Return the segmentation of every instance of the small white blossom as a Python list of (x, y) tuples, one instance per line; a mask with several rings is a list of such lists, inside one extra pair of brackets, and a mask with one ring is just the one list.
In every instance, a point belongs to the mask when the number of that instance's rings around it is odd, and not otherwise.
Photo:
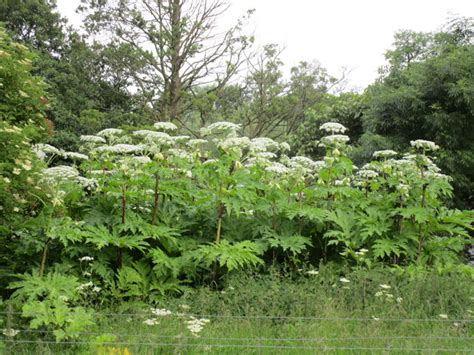
[(151, 311), (154, 315), (159, 316), (167, 316), (172, 314), (172, 312), (166, 309), (152, 308)]
[(331, 135), (323, 137), (321, 140), (321, 144), (324, 146), (338, 146), (343, 145), (348, 142), (349, 142), (350, 138), (349, 137), (345, 135), (335, 134), (336, 135)]
[(144, 324), (152, 326), (152, 325), (156, 325), (160, 323), (159, 322), (157, 318), (151, 318), (153, 319), (148, 319), (142, 322), (144, 323)]
[(419, 149), (429, 151), (434, 151), (439, 149), (439, 146), (434, 143), (434, 142), (426, 140), (418, 139), (419, 140), (411, 141), (410, 142), (411, 146), (417, 149)]
[(143, 145), (120, 144), (115, 144), (117, 145), (107, 146), (101, 146), (96, 148), (96, 151), (103, 152), (108, 152), (120, 154), (126, 154), (137, 153), (142, 152), (145, 148), (145, 146)]
[(81, 135), (80, 137), (80, 141), (84, 142), (97, 143), (106, 143), (106, 141), (103, 137), (92, 135)]
[(391, 289), (391, 286), (386, 284), (380, 284), (379, 287), (386, 290), (389, 289)]
[(378, 172), (371, 170), (362, 170), (362, 169), (357, 172), (357, 176), (361, 177), (360, 178), (368, 180), (368, 179), (372, 179), (378, 177)]
[(341, 282), (344, 283), (348, 283), (351, 281), (347, 279), (348, 278), (342, 277), (338, 280)]
[(277, 162), (273, 162), (271, 165), (265, 168), (266, 171), (269, 172), (277, 174), (285, 174), (289, 172), (289, 168), (282, 164)]
[(5, 336), (10, 337), (14, 337), (21, 331), (11, 328), (5, 328), (7, 329), (3, 329), (2, 334)]
[(155, 128), (159, 130), (172, 131), (177, 130), (177, 126), (174, 124), (170, 122), (156, 122), (154, 125)]
[(376, 151), (373, 153), (373, 157), (376, 158), (387, 158), (395, 156), (398, 154), (396, 151), (390, 150), (379, 150), (381, 151)]
[(250, 139), (247, 137), (229, 137), (218, 143), (218, 147), (225, 151), (228, 151), (229, 149), (236, 148), (245, 149), (249, 147), (251, 143)]
[(319, 273), (319, 271), (315, 270), (310, 270), (306, 272), (306, 274), (311, 275), (318, 275)]
[(320, 130), (331, 133), (331, 134), (340, 133), (344, 133), (347, 129), (346, 127), (341, 124), (333, 122), (327, 122), (320, 126)]
[(89, 158), (87, 155), (75, 152), (64, 152), (62, 155), (63, 157), (67, 159), (80, 160), (88, 160)]
[(110, 137), (122, 134), (123, 132), (123, 130), (122, 129), (112, 128), (109, 128), (102, 130), (96, 134), (98, 135), (96, 136), (105, 137)]
[(448, 319), (448, 315), (446, 314), (439, 314), (439, 317), (443, 319)]
[(190, 139), (186, 144), (189, 146), (194, 148), (194, 147), (208, 143), (208, 141), (204, 139)]
[(87, 261), (87, 262), (89, 261), (93, 261), (94, 259), (94, 258), (89, 256), (85, 256), (80, 258), (79, 259), (80, 262)]
[(273, 140), (269, 138), (265, 137), (258, 137), (251, 140), (250, 149), (251, 152), (264, 152), (270, 150), (276, 150), (279, 148), (279, 144)]
[(212, 124), (207, 127), (201, 128), (201, 135), (204, 136), (212, 134), (223, 133), (230, 133), (234, 135), (237, 131), (241, 129), (241, 125), (240, 124), (236, 124), (231, 122), (222, 121), (220, 122), (216, 122)]
[(49, 168), (43, 170), (42, 174), (44, 179), (48, 181), (57, 181), (73, 179), (79, 176), (79, 172), (74, 167), (68, 166), (58, 166)]

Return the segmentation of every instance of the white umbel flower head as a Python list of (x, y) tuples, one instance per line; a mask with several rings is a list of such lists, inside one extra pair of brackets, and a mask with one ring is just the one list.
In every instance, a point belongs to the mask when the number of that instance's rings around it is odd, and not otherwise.
[(245, 149), (249, 147), (251, 143), (249, 138), (247, 137), (229, 137), (217, 143), (218, 147), (225, 151), (228, 151), (229, 149), (236, 148)]
[(272, 150), (276, 150), (279, 148), (279, 144), (273, 140), (269, 138), (265, 137), (258, 137), (251, 140), (250, 151), (253, 152), (262, 152)]
[(100, 143), (106, 143), (106, 140), (102, 137), (94, 135), (82, 135), (80, 136), (80, 140), (81, 142)]
[(439, 149), (439, 146), (434, 143), (434, 142), (426, 140), (418, 139), (419, 140), (411, 141), (410, 142), (411, 146), (415, 148), (416, 149), (418, 149), (426, 151), (434, 151)]
[(396, 151), (390, 150), (379, 150), (381, 151), (376, 151), (373, 153), (373, 157), (376, 158), (389, 158), (397, 155), (398, 154)]
[(320, 130), (333, 134), (340, 133), (344, 133), (347, 129), (346, 127), (339, 123), (333, 122), (327, 122), (320, 126)]
[(96, 151), (103, 152), (108, 152), (120, 154), (129, 154), (142, 152), (145, 148), (145, 146), (143, 145), (120, 144), (119, 144), (115, 144), (117, 145), (107, 146), (101, 146), (96, 148)]
[(154, 125), (155, 128), (159, 130), (168, 131), (172, 131), (177, 130), (177, 126), (174, 124), (170, 122), (156, 122)]
[(326, 136), (321, 139), (321, 144), (324, 146), (340, 146), (346, 144), (350, 139), (348, 136), (339, 134), (335, 134), (327, 136)]
[(102, 130), (96, 134), (98, 135), (96, 136), (105, 137), (111, 137), (119, 135), (123, 133), (123, 131), (122, 129), (112, 128), (109, 128)]
[(221, 122), (216, 122), (206, 127), (201, 128), (200, 132), (202, 136), (211, 135), (211, 134), (228, 133), (234, 134), (241, 129), (241, 125), (239, 124), (231, 123), (233, 122), (219, 121)]
[(79, 176), (79, 172), (74, 167), (68, 166), (55, 166), (57, 167), (53, 167), (45, 169), (44, 169), (42, 173), (45, 180), (50, 181), (57, 181), (73, 179)]
[(66, 159), (79, 160), (87, 160), (90, 158), (86, 155), (81, 153), (73, 152), (65, 152), (61, 155)]
[(277, 162), (273, 162), (271, 165), (265, 168), (266, 171), (269, 172), (279, 175), (282, 175), (288, 173), (290, 170), (286, 166), (282, 164)]

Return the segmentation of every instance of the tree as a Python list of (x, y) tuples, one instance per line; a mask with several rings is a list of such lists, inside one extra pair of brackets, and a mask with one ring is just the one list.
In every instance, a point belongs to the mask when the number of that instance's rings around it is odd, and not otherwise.
[(102, 1), (84, 0), (80, 10), (87, 14), (87, 26), (91, 34), (108, 33), (110, 41), (106, 44), (127, 55), (122, 67), (123, 73), (127, 71), (137, 90), (148, 99), (149, 103), (158, 114), (161, 120), (174, 120), (186, 125), (182, 118), (183, 113), (189, 109), (190, 102), (189, 97), (196, 93), (197, 88), (205, 84), (214, 84), (208, 89), (214, 91), (224, 86), (237, 72), (245, 60), (244, 51), (251, 45), (252, 37), (241, 35), (243, 21), (239, 21), (235, 26), (219, 34), (217, 27), (217, 19), (227, 10), (227, 5), (220, 0), (207, 1), (199, 0), (176, 0), (162, 1), (142, 0)]
[(60, 51), (64, 42), (64, 28), (66, 21), (60, 14), (56, 12), (56, 0), (4, 0), (0, 2), (0, 21), (5, 23), (7, 31), (12, 35), (13, 40), (29, 44), (36, 50), (52, 53), (56, 53)]
[(414, 39), (414, 44), (396, 41), (396, 48), (386, 54), (390, 63), (398, 63), (390, 66), (388, 72), (381, 77), (379, 81), (367, 89), (369, 99), (365, 122), (368, 131), (389, 137), (395, 145), (402, 149), (410, 144), (410, 140), (425, 139), (434, 141), (442, 147), (439, 157), (441, 168), (454, 178), (454, 186), (458, 201), (473, 206), (474, 202), (474, 100), (474, 50), (473, 37), (474, 20), (461, 18), (451, 21), (443, 31), (425, 35), (403, 32), (403, 37)]

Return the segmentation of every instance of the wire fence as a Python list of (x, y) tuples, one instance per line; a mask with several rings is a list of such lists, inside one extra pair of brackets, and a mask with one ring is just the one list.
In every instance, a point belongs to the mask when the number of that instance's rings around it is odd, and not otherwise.
[[(164, 315), (153, 315), (153, 312), (123, 313), (97, 312), (93, 314), (108, 320), (108, 328), (87, 331), (83, 329), (72, 332), (75, 337), (60, 341), (55, 341), (56, 329), (34, 329), (27, 327), (21, 312), (0, 312), (6, 321), (0, 339), (8, 353), (13, 354), (24, 347), (32, 352), (47, 348), (50, 353), (62, 353), (66, 347), (131, 347), (133, 354), (143, 352), (147, 347), (153, 351), (160, 349), (166, 353), (178, 349), (186, 353), (191, 352), (223, 351), (230, 352), (252, 351), (257, 353), (288, 352), (370, 352), (393, 351), (397, 352), (458, 353), (474, 353), (474, 319), (417, 318), (332, 317), (267, 315), (235, 315), (184, 313), (175, 312)], [(318, 332), (303, 332), (302, 336), (285, 336), (285, 331), (277, 327), (294, 321), (302, 322), (300, 330), (316, 324), (323, 328), (327, 326), (336, 329), (334, 336), (314, 336)], [(214, 327), (213, 332), (196, 334), (186, 331), (186, 320), (207, 318)], [(386, 329), (394, 328), (388, 335), (364, 334), (364, 327), (377, 328), (377, 324), (385, 324)], [(237, 333), (238, 337), (228, 330), (229, 324), (240, 324), (243, 320), (254, 331)], [(282, 322), (273, 327), (274, 334), (261, 334), (259, 331), (261, 324), (277, 320)], [(143, 320), (150, 317), (159, 318), (160, 326), (154, 328), (143, 324)], [(121, 332), (110, 324), (125, 324), (130, 321), (130, 327)], [(419, 325), (423, 331), (418, 334), (410, 334), (408, 327)], [(343, 329), (343, 325), (355, 322), (350, 330)], [(65, 317), (73, 317), (76, 313), (60, 313)], [(437, 333), (429, 333), (430, 327), (436, 327)], [(345, 331), (360, 333), (355, 335), (345, 335)], [(8, 336), (8, 329), (17, 333)], [(399, 322), (396, 329), (394, 322)], [(246, 325), (239, 325), (243, 330)], [(107, 336), (99, 341), (102, 336)]]

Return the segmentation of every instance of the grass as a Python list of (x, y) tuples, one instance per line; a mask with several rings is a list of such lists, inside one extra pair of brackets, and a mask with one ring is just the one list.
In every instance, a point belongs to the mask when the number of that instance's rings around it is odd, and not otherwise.
[[(49, 333), (24, 332), (15, 337), (16, 343), (9, 343), (4, 351), (13, 354), (39, 353), (44, 354), (194, 354), (204, 353), (227, 354), (312, 354), (320, 352), (337, 353), (405, 353), (409, 351), (435, 353), (472, 353), (474, 346), (473, 284), (471, 279), (458, 274), (441, 276), (431, 273), (412, 278), (379, 270), (354, 272), (344, 275), (351, 282), (343, 284), (339, 279), (341, 275), (327, 266), (319, 270), (319, 275), (308, 275), (303, 272), (282, 276), (277, 272), (264, 275), (237, 275), (226, 280), (222, 289), (214, 290), (204, 287), (189, 290), (180, 297), (162, 299), (154, 306), (171, 310), (171, 315), (157, 317), (159, 324), (146, 326), (143, 321), (154, 317), (147, 306), (130, 302), (115, 306), (112, 311), (102, 310), (97, 312), (97, 326), (80, 335), (76, 344), (60, 343), (46, 343)], [(189, 314), (210, 319), (197, 338), (187, 327)], [(390, 286), (381, 296), (375, 296), (381, 284)], [(404, 298), (397, 303), (396, 297)], [(26, 344), (20, 341), (34, 341)], [(447, 320), (439, 315), (447, 315)]]

